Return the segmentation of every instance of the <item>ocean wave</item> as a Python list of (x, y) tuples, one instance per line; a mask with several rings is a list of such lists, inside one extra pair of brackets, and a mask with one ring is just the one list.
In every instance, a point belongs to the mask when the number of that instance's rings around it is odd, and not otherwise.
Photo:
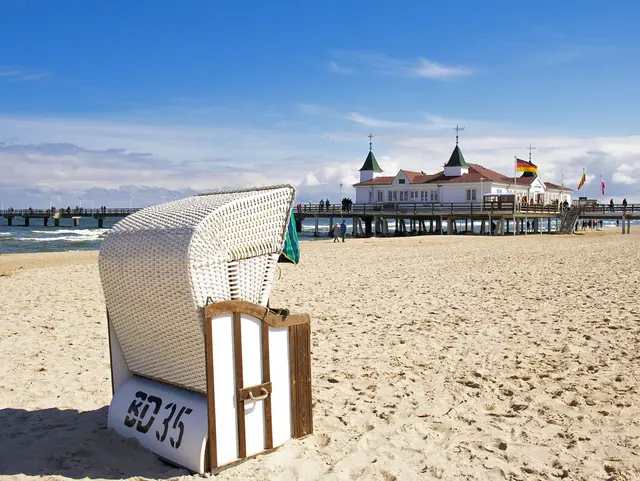
[(29, 237), (17, 238), (11, 239), (15, 241), (36, 242), (53, 242), (57, 241), (66, 242), (85, 242), (98, 241), (103, 240), (99, 234), (94, 236), (88, 236), (74, 237), (70, 236), (48, 237)]
[(30, 233), (43, 234), (56, 235), (63, 234), (67, 234), (82, 235), (86, 236), (91, 235), (95, 235), (96, 233), (103, 234), (109, 231), (109, 229), (56, 229), (54, 230), (31, 230)]
[(10, 232), (0, 232), (0, 236), (7, 237), (11, 236), (14, 234)]

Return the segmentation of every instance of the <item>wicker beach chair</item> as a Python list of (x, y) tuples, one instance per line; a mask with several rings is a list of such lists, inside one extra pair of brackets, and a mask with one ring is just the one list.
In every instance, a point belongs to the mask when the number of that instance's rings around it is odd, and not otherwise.
[(124, 435), (134, 437), (161, 457), (197, 472), (213, 471), (249, 456), (272, 449), (292, 437), (299, 437), (312, 432), (310, 386), (309, 317), (267, 308), (270, 289), (284, 241), (296, 192), (291, 185), (209, 193), (144, 209), (118, 222), (104, 238), (98, 259), (108, 315), (114, 398), (109, 409), (109, 426)]

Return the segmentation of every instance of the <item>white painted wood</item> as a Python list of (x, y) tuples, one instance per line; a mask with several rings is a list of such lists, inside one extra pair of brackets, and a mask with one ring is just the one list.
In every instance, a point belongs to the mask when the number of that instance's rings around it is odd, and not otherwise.
[(108, 427), (125, 437), (135, 438), (146, 448), (172, 463), (202, 474), (205, 468), (205, 451), (207, 439), (207, 402), (205, 396), (136, 376), (131, 376), (120, 386), (112, 400), (108, 415)]
[(119, 341), (111, 323), (108, 323), (110, 346), (111, 369), (113, 392), (114, 395), (125, 381), (133, 375), (129, 369), (127, 364)]
[[(254, 317), (242, 314), (241, 319), (243, 374), (243, 385), (238, 388), (248, 387), (262, 384), (263, 380), (262, 373), (262, 340), (261, 335), (262, 321)], [(246, 451), (247, 457), (265, 450), (264, 400), (252, 402), (248, 401), (244, 403), (245, 413)]]
[(270, 370), (273, 390), (272, 396), (272, 423), (273, 441), (274, 447), (282, 444), (292, 437), (292, 424), (290, 378), (289, 345), (289, 328), (277, 328), (269, 327)]
[(219, 467), (239, 459), (238, 444), (235, 374), (235, 368), (233, 334), (233, 313), (227, 313), (213, 318), (212, 323), (213, 354), (214, 362), (214, 379), (217, 458)]

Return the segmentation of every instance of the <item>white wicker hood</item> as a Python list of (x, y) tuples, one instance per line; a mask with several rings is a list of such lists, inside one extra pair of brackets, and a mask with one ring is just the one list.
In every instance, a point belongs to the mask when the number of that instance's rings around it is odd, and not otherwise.
[(295, 197), (295, 188), (284, 185), (236, 191), (216, 192), (146, 208), (125, 218), (114, 226), (104, 238), (99, 257), (100, 275), (110, 321), (116, 333), (129, 367), (135, 374), (201, 392), (206, 390), (202, 309), (209, 297), (212, 301), (239, 299), (266, 305), (277, 261), (284, 244), (286, 231)]

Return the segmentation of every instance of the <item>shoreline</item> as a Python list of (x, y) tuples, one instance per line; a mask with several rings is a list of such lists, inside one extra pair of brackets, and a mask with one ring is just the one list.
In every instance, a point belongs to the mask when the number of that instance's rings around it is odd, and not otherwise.
[[(9, 273), (16, 270), (51, 267), (58, 265), (90, 264), (97, 262), (99, 249), (85, 250), (70, 249), (52, 252), (34, 252), (0, 253), (0, 275)], [(586, 236), (607, 236), (620, 234), (619, 230), (613, 230), (614, 226), (605, 226), (605, 228), (594, 231), (589, 230), (577, 232), (571, 235), (564, 235), (543, 233), (513, 236), (511, 233), (501, 236), (496, 235), (492, 236), (475, 234), (441, 235), (436, 234), (420, 235), (359, 237), (355, 238), (347, 236), (347, 243), (356, 242), (364, 242), (372, 240), (383, 241), (391, 240), (398, 241), (418, 240), (467, 239), (472, 238), (477, 239), (496, 240), (501, 238), (505, 239), (550, 238), (566, 238)], [(333, 243), (333, 238), (329, 236), (327, 232), (322, 232), (321, 236), (312, 238), (304, 237), (299, 239), (299, 243), (312, 244)], [(629, 236), (638, 235), (639, 231), (634, 229)]]

